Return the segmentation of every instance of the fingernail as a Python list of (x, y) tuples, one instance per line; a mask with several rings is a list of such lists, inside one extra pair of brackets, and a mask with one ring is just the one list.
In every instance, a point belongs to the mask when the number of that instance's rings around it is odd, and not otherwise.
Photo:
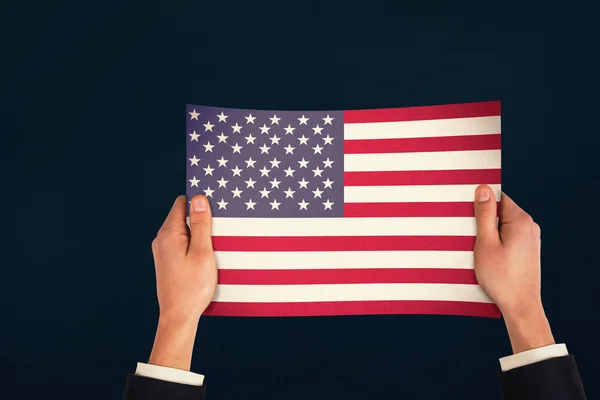
[(208, 201), (203, 197), (194, 197), (192, 201), (192, 207), (195, 212), (202, 212), (206, 211), (207, 207), (206, 201)]
[(488, 190), (486, 189), (480, 189), (478, 192), (477, 197), (477, 201), (480, 202), (485, 202), (489, 200), (490, 199), (490, 195)]

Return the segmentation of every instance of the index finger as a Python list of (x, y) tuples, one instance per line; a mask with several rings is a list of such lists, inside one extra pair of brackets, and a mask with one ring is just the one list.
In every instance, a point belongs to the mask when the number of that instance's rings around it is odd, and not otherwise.
[(160, 230), (170, 229), (181, 230), (188, 233), (186, 222), (186, 197), (183, 195), (179, 195), (176, 199), (168, 215), (162, 225)]
[(500, 202), (499, 213), (499, 223), (503, 224), (515, 219), (526, 212), (520, 208), (509, 196), (502, 192), (502, 201)]

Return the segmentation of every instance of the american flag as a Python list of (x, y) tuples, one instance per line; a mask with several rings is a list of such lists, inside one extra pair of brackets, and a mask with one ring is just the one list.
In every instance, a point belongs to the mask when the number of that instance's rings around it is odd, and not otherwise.
[(500, 101), (388, 109), (337, 111), (275, 111), (234, 109), (187, 105), (187, 195), (205, 194), (209, 199), (213, 215), (213, 243), (219, 270), (217, 293), (205, 314), (229, 316), (298, 316), (376, 314), (446, 314), (499, 317), (498, 310), (477, 285), (473, 268), (475, 225), (473, 207), (474, 189), (479, 184), (490, 184), (500, 199)]

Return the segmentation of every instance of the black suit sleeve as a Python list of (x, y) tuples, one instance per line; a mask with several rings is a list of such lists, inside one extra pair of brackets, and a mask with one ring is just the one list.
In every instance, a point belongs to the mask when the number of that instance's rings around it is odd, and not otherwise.
[(205, 385), (201, 386), (194, 386), (169, 382), (135, 375), (129, 375), (127, 381), (124, 397), (124, 400), (205, 400)]
[(574, 358), (570, 355), (550, 359), (510, 370), (500, 374), (503, 400), (585, 400), (586, 396)]

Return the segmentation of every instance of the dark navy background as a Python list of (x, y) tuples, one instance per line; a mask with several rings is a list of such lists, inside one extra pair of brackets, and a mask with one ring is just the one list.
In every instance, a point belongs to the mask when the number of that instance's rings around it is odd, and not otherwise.
[[(2, 295), (4, 300), (0, 364), (1, 399), (116, 399), (121, 396), (126, 375), (149, 356), (157, 319), (154, 274), (150, 243), (176, 196), (185, 192), (185, 125), (182, 116), (186, 103), (253, 109), (342, 109), (411, 106), (500, 99), (503, 103), (503, 188), (541, 224), (543, 233), (543, 298), (556, 337), (576, 355), (589, 398), (600, 398), (598, 325), (600, 321), (598, 241), (599, 162), (598, 158), (600, 37), (597, 27), (600, 7), (574, 3), (527, 6), (496, 2), (489, 6), (418, 2), (419, 6), (372, 1), (359, 3), (281, 2), (264, 6), (251, 2), (189, 1), (176, 4), (81, 2), (61, 7), (45, 2), (1, 11), (3, 122), (3, 169), (4, 229)], [(498, 357), (509, 354), (509, 343), (501, 320), (438, 316), (358, 316), (349, 317), (269, 319), (202, 318), (192, 370), (206, 374), (210, 399), (498, 399)]]

